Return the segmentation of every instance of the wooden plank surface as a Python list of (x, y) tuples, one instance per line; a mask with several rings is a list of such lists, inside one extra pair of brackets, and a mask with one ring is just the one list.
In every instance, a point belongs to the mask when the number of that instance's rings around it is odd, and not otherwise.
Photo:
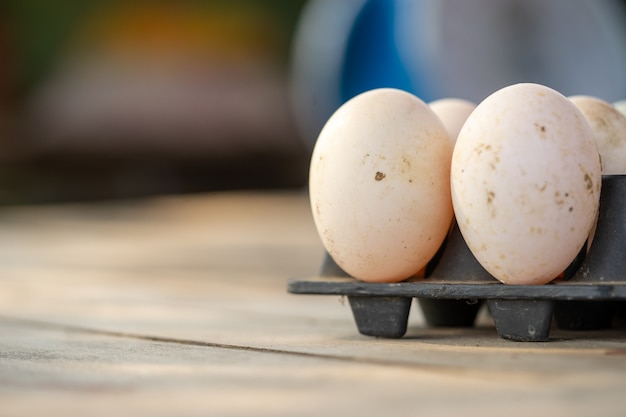
[(549, 343), (517, 343), (499, 339), (488, 315), (482, 311), (478, 326), (470, 329), (434, 329), (426, 327), (416, 304), (412, 309), (407, 337), (399, 340), (373, 339), (357, 334), (347, 302), (340, 297), (291, 295), (286, 292), (287, 278), (315, 275), (323, 252), (311, 220), (305, 192), (251, 193), (242, 192), (156, 198), (124, 202), (0, 208), (0, 415), (83, 414), (98, 415), (345, 415), (423, 415), (428, 412), (450, 415), (506, 414), (511, 415), (625, 415), (626, 343), (625, 329), (580, 333), (555, 330)]

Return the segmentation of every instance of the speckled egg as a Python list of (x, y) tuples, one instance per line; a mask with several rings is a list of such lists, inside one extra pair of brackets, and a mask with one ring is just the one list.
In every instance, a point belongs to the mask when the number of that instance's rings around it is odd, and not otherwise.
[(601, 158), (602, 170), (603, 175), (622, 175), (626, 174), (626, 116), (619, 111), (614, 105), (598, 98), (589, 96), (573, 96), (569, 98), (583, 114), (592, 129)]
[(348, 101), (333, 114), (323, 128), (317, 140), (311, 159), (309, 185), (310, 201), (314, 221), (323, 244), (329, 254), (342, 269), (357, 279), (370, 282), (397, 282), (415, 275), (430, 261), (445, 239), (453, 217), (450, 189), (450, 165), (452, 149), (445, 127), (428, 105), (410, 93), (394, 89), (375, 89), (361, 94)]
[(558, 92), (542, 85), (526, 83), (509, 86), (497, 91), (481, 102), (468, 118), (459, 134), (454, 150), (451, 166), (451, 185), (454, 210), (460, 230), (474, 256), (485, 269), (497, 279), (508, 284), (544, 284), (554, 279), (568, 267), (585, 243), (596, 217), (601, 187), (600, 159), (591, 128), (582, 114), (571, 101)]

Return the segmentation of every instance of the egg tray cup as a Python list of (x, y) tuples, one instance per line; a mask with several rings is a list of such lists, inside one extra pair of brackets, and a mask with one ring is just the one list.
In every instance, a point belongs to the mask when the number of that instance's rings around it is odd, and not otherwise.
[(482, 303), (486, 303), (500, 337), (515, 341), (536, 342), (549, 340), (552, 321), (563, 330), (597, 330), (611, 328), (616, 316), (623, 316), (626, 311), (626, 175), (603, 176), (598, 220), (595, 235), (588, 253), (585, 246), (564, 273), (562, 278), (545, 285), (509, 285), (499, 282), (480, 265), (469, 249), (456, 224), (440, 250), (428, 267), (424, 278), (414, 278), (398, 283), (366, 283), (350, 277), (326, 254), (319, 276), (308, 279), (290, 279), (287, 291), (294, 294), (339, 295), (347, 297), (359, 332), (364, 335), (385, 338), (401, 338), (406, 333), (409, 314), (413, 298), (417, 299), (428, 325), (435, 327), (472, 327)]

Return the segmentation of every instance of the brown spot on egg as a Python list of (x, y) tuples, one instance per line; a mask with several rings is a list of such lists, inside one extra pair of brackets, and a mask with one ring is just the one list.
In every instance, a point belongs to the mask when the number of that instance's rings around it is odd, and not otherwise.
[(593, 181), (587, 172), (586, 174), (585, 172), (584, 179), (584, 180), (586, 184), (586, 189), (589, 190), (593, 189)]
[(375, 175), (375, 179), (376, 181), (380, 181), (386, 177), (386, 174), (382, 172), (378, 171), (377, 171)]
[(407, 171), (411, 169), (411, 161), (409, 157), (405, 155), (402, 155), (402, 161), (403, 165), (402, 172), (405, 172), (405, 168)]
[(474, 152), (476, 152), (476, 154), (480, 156), (484, 150), (487, 151), (488, 151), (491, 149), (491, 145), (485, 145), (484, 143), (480, 143), (474, 148)]
[(585, 188), (591, 193), (595, 192), (594, 191), (594, 183), (592, 178), (584, 167), (580, 164), (579, 163), (579, 167), (581, 171), (584, 175), (583, 179), (585, 184)]
[(534, 124), (535, 128), (539, 134), (539, 135), (541, 138), (545, 138), (546, 136), (546, 126), (535, 122)]
[(493, 202), (495, 198), (495, 192), (488, 190), (487, 193), (487, 203), (490, 217), (495, 219), (496, 215), (496, 209), (494, 205), (493, 206)]

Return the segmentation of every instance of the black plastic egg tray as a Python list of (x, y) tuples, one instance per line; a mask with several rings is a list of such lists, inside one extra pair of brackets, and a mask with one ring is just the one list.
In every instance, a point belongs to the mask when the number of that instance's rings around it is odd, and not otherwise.
[(398, 283), (365, 283), (349, 277), (327, 254), (319, 276), (308, 279), (290, 279), (287, 290), (294, 294), (347, 295), (358, 330), (362, 334), (375, 337), (399, 338), (405, 335), (412, 300), (416, 298), (429, 326), (442, 327), (454, 326), (463, 327), (473, 326), (480, 307), (486, 303), (493, 318), (498, 335), (508, 340), (534, 342), (549, 340), (553, 320), (559, 328), (570, 330), (595, 330), (611, 328), (616, 316), (622, 316), (626, 310), (626, 176), (603, 176), (599, 215), (595, 235), (588, 251), (584, 248), (564, 273), (562, 278), (545, 285), (509, 285), (500, 283), (483, 268), (474, 257), (462, 237), (458, 227), (454, 226), (447, 240), (428, 267), (424, 278), (414, 278)]

